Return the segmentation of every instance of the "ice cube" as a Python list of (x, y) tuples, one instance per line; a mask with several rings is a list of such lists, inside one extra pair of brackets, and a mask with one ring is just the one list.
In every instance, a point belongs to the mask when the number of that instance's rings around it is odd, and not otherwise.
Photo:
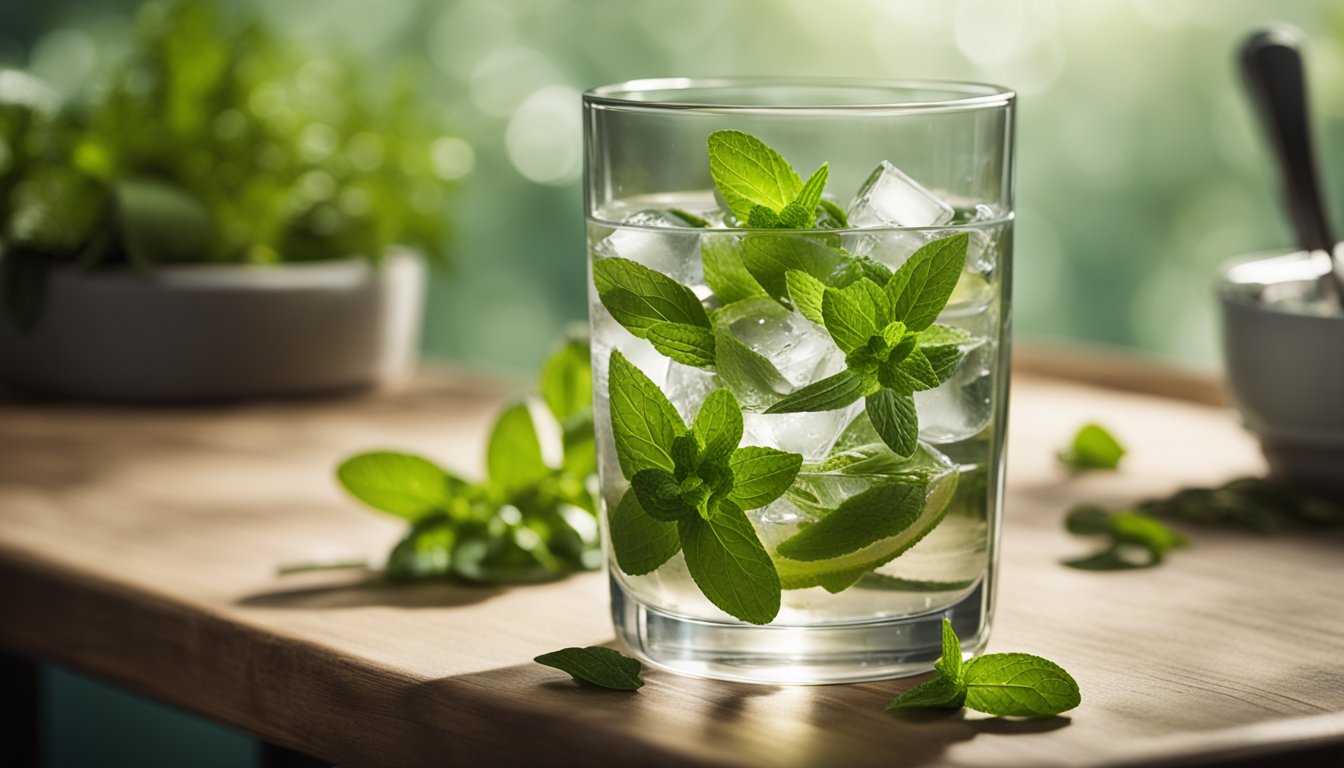
[(964, 440), (981, 432), (992, 418), (998, 345), (994, 342), (998, 334), (998, 307), (992, 284), (982, 275), (968, 271), (963, 273), (950, 300), (938, 319), (938, 323), (958, 327), (975, 337), (962, 347), (964, 356), (949, 379), (937, 388), (915, 394), (921, 438), (932, 443), (949, 443)]
[(730, 333), (750, 349), (763, 357), (796, 389), (836, 373), (844, 368), (844, 356), (825, 331), (799, 314), (792, 312), (773, 302), (760, 302), (760, 311), (735, 320), (730, 327)]
[(895, 271), (902, 265), (920, 248), (931, 241), (927, 232), (906, 230), (883, 230), (881, 231), (858, 231), (845, 233), (842, 237), (842, 247), (854, 255), (869, 258)]
[(705, 370), (672, 361), (669, 364), (665, 383), (662, 389), (687, 424), (692, 423), (708, 395), (722, 386), (716, 375)]
[(620, 257), (634, 261), (686, 284), (700, 284), (704, 282), (699, 256), (699, 234), (695, 231), (687, 231), (687, 222), (665, 211), (643, 210), (626, 217), (611, 233), (594, 247), (595, 258)]
[(744, 413), (744, 445), (758, 445), (801, 454), (805, 462), (815, 462), (824, 460), (847, 425), (862, 408), (861, 402), (836, 410), (812, 412), (770, 414), (762, 413)]
[(873, 172), (852, 201), (848, 211), (849, 224), (854, 227), (924, 227), (939, 226), (950, 222), (956, 213), (952, 207), (889, 162), (884, 160)]

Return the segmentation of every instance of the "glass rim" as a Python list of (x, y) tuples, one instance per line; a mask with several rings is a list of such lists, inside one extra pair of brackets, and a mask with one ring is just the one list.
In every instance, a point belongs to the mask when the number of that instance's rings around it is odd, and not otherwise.
[[(725, 78), (658, 78), (636, 79), (594, 87), (583, 92), (583, 104), (588, 108), (657, 112), (692, 112), (722, 114), (807, 114), (811, 115), (869, 113), (885, 114), (974, 111), (1012, 106), (1017, 96), (1013, 90), (997, 85), (969, 81), (810, 77), (790, 78), (768, 77), (729, 77)], [(847, 89), (891, 92), (942, 91), (949, 98), (906, 100), (856, 100), (850, 103), (811, 103), (781, 104), (719, 103), (690, 98), (683, 100), (642, 100), (631, 96), (656, 92), (690, 92), (753, 87), (791, 87), (841, 91)]]

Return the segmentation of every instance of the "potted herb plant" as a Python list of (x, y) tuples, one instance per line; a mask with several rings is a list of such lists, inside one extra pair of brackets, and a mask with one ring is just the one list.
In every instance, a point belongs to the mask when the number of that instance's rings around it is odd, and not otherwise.
[(444, 202), (470, 163), (470, 147), (451, 136), (425, 111), (408, 72), (374, 87), (354, 61), (315, 59), (252, 22), (226, 17), (206, 5), (187, 3), (143, 13), (137, 39), (128, 58), (84, 98), (64, 102), (42, 82), (20, 71), (0, 72), (0, 380), (30, 390), (89, 398), (148, 401), (217, 399), (330, 390), (378, 383), (407, 370), (414, 360), (423, 301), (424, 257), (439, 258), (445, 233)]

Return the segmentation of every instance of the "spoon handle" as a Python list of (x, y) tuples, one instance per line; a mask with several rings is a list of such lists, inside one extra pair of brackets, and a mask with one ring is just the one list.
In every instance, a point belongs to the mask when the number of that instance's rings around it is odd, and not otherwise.
[(1301, 247), (1308, 251), (1331, 252), (1336, 244), (1325, 212), (1311, 137), (1302, 59), (1296, 40), (1289, 32), (1267, 28), (1252, 34), (1241, 46), (1240, 58), (1243, 77), (1261, 122), (1277, 157), (1290, 216)]

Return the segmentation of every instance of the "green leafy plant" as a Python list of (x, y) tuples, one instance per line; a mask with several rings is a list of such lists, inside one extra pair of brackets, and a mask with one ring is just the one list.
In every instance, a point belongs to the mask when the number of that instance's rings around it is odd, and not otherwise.
[(1058, 459), (1067, 466), (1075, 470), (1116, 470), (1126, 450), (1112, 434), (1100, 424), (1089, 423), (1079, 429), (1069, 447), (1058, 452)]
[(0, 75), (0, 141), (12, 161), (0, 168), (0, 299), (10, 323), (30, 329), (40, 317), (46, 274), (53, 265), (68, 264), (84, 270), (107, 266), (149, 267), (189, 262), (263, 264), (356, 257), (379, 261), (393, 244), (404, 244), (438, 256), (444, 244), (445, 202), (462, 170), (434, 162), (440, 141), (464, 147), (421, 102), (415, 70), (407, 68), (388, 78), (373, 78), (362, 61), (317, 56), (273, 34), (256, 21), (235, 18), (206, 3), (187, 1), (145, 9), (132, 51), (87, 98), (61, 101), (19, 72)]
[(383, 451), (359, 454), (344, 461), (337, 469), (337, 480), (354, 498), (375, 509), (407, 520), (412, 527), (388, 556), (383, 574), (391, 581), (405, 581), (454, 576), (473, 582), (494, 583), (535, 581), (555, 578), (577, 570), (596, 568), (600, 561), (596, 533), (596, 500), (592, 492), (596, 469), (591, 412), (591, 377), (587, 342), (571, 338), (545, 362), (540, 379), (540, 397), (561, 430), (563, 458), (559, 466), (547, 466), (531, 409), (525, 400), (506, 407), (497, 418), (487, 446), (487, 479), (474, 484), (417, 455)]
[(623, 691), (634, 691), (643, 686), (644, 682), (640, 676), (641, 662), (608, 648), (591, 646), (587, 647), (570, 647), (536, 656), (534, 662), (558, 669), (569, 674), (576, 680), (607, 689)]
[(1104, 537), (1108, 542), (1103, 549), (1090, 556), (1064, 561), (1067, 566), (1083, 570), (1121, 570), (1150, 567), (1161, 563), (1168, 551), (1188, 545), (1188, 540), (1159, 521), (1143, 513), (1132, 511), (1110, 512), (1094, 505), (1083, 505), (1072, 510), (1065, 519), (1066, 529), (1074, 535)]
[(680, 551), (695, 582), (710, 601), (730, 615), (750, 623), (767, 624), (780, 611), (781, 585), (775, 567), (744, 512), (767, 505), (788, 490), (801, 465), (801, 456), (765, 447), (740, 447), (744, 424), (738, 402), (726, 388), (713, 391), (706, 399), (689, 430), (663, 392), (618, 351), (612, 351), (609, 367), (612, 430), (621, 471), (631, 484), (609, 517), (611, 544), (620, 569), (635, 576), (655, 570)]
[(888, 710), (916, 708), (960, 709), (964, 707), (996, 716), (1044, 717), (1057, 715), (1077, 707), (1081, 701), (1080, 690), (1075, 680), (1063, 669), (1051, 661), (1033, 655), (1018, 653), (987, 654), (963, 662), (960, 642), (949, 620), (944, 619), (942, 626), (942, 656), (935, 665), (937, 676), (899, 696), (887, 706)]

